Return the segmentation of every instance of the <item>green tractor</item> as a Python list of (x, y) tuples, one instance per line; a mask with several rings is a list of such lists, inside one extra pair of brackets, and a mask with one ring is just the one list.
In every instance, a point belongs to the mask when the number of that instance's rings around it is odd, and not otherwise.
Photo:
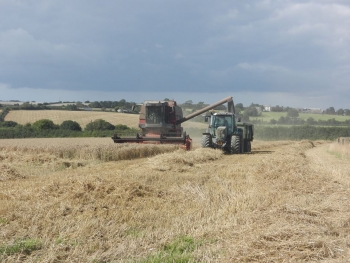
[[(235, 154), (251, 152), (251, 141), (253, 141), (254, 132), (254, 128), (253, 124), (239, 121), (240, 119), (236, 120), (234, 112), (233, 102), (228, 101), (229, 105), (229, 112), (221, 113), (213, 113), (210, 117), (210, 122), (206, 132), (202, 135), (201, 146), (205, 148), (218, 148), (224, 150), (226, 153)], [(206, 117), (206, 121), (207, 121), (209, 117)]]

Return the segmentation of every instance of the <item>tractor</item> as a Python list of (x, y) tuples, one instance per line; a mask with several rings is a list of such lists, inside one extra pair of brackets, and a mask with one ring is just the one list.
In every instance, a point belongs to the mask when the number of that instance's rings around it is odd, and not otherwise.
[[(210, 121), (207, 131), (203, 135), (201, 141), (201, 146), (205, 148), (219, 148), (225, 151), (226, 153), (235, 154), (251, 152), (251, 141), (253, 141), (254, 131), (254, 127), (252, 123), (241, 122), (240, 118), (236, 118), (235, 115), (233, 103), (232, 98), (228, 100), (228, 112), (222, 112), (212, 113), (210, 117)], [(209, 117), (206, 117), (207, 122)]]

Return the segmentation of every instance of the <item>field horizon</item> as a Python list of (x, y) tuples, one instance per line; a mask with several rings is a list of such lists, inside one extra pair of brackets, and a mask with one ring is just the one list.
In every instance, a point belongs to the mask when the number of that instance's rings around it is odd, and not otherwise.
[[(23, 125), (27, 123), (33, 123), (36, 121), (43, 119), (50, 119), (56, 124), (60, 124), (66, 120), (70, 120), (78, 122), (81, 126), (83, 128), (89, 123), (97, 119), (103, 119), (114, 125), (121, 124), (126, 125), (131, 128), (138, 128), (138, 121), (139, 115), (137, 114), (119, 113), (111, 111), (77, 111), (55, 110), (12, 110), (5, 116), (5, 121), (13, 121)], [(350, 119), (350, 116), (344, 116), (324, 114), (308, 113), (300, 113), (298, 118), (306, 121), (310, 117), (317, 121), (326, 121), (330, 119), (334, 119), (337, 121), (343, 122)], [(262, 116), (251, 117), (251, 120), (257, 120), (268, 123), (273, 119), (277, 121), (281, 116), (286, 117), (288, 112), (262, 112)], [(205, 129), (208, 123), (192, 121), (190, 120), (182, 124), (183, 127), (188, 128), (201, 128)]]

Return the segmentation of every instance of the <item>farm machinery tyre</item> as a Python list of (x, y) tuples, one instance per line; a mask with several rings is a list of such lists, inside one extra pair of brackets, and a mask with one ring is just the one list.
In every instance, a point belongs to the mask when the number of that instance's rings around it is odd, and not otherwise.
[(249, 141), (244, 141), (244, 152), (249, 152), (247, 153), (251, 152), (251, 142)]
[(201, 141), (201, 146), (204, 148), (212, 148), (212, 139), (210, 135), (203, 135)]
[(231, 154), (237, 154), (241, 153), (241, 137), (238, 135), (233, 135), (231, 139)]
[(248, 148), (246, 149), (248, 149), (247, 152), (251, 152), (251, 143), (249, 140), (247, 143)]

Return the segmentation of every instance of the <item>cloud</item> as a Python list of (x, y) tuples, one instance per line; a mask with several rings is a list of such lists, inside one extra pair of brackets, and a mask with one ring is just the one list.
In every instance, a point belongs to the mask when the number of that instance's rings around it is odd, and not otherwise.
[(111, 92), (167, 92), (202, 93), (257, 92), (262, 95), (280, 92), (290, 98), (292, 93), (305, 100), (311, 96), (301, 96), (301, 91), (305, 94), (328, 94), (331, 89), (342, 91), (343, 96), (350, 96), (346, 91), (350, 81), (347, 73), (350, 66), (350, 4), (346, 1), (307, 0), (275, 1), (270, 0), (258, 1), (221, 1), (213, 5), (211, 1), (191, 2), (182, 0), (171, 2), (153, 0), (117, 1), (107, 0), (102, 2), (54, 0), (22, 1), (2, 0), (0, 4), (0, 80), (12, 89), (27, 88), (45, 91), (55, 90), (100, 92), (104, 94)]
[(245, 63), (240, 63), (236, 66), (239, 68), (241, 68), (246, 70), (257, 71), (266, 72), (285, 73), (292, 73), (286, 68), (281, 66), (265, 64), (257, 63), (251, 63), (243, 62)]

